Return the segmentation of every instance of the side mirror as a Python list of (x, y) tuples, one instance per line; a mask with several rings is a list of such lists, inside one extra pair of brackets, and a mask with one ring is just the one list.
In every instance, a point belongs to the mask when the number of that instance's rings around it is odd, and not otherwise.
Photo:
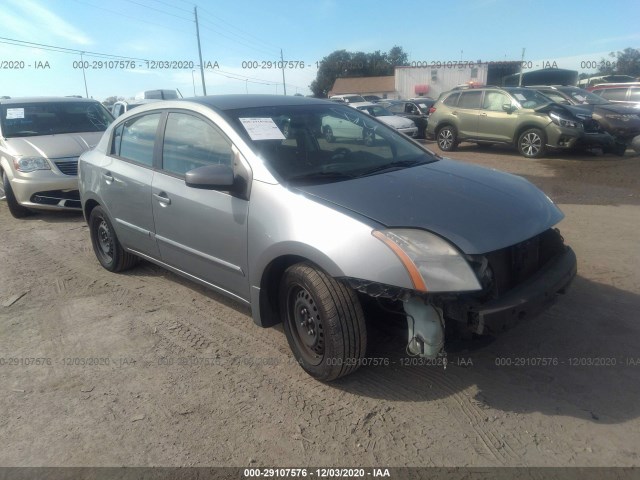
[(515, 109), (512, 104), (503, 104), (502, 107), (503, 111), (504, 111), (510, 114), (511, 113), (515, 110)]
[(200, 167), (186, 172), (185, 177), (185, 184), (189, 187), (194, 188), (214, 190), (229, 190), (234, 184), (234, 171), (229, 165), (213, 164)]

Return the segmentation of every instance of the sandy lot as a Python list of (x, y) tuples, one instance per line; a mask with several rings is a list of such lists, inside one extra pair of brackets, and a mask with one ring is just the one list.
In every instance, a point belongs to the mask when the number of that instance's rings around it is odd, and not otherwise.
[[(589, 154), (557, 155), (531, 162), (502, 147), (483, 150), (464, 144), (451, 157), (525, 176), (548, 194), (567, 215), (559, 227), (579, 258), (579, 273), (570, 291), (547, 313), (489, 342), (449, 346), (449, 368), (403, 365), (403, 331), (389, 327), (378, 331), (372, 355), (389, 358), (391, 366), (367, 367), (333, 384), (316, 383), (292, 362), (283, 330), (256, 328), (244, 307), (147, 263), (123, 275), (103, 271), (94, 256), (82, 217), (75, 214), (39, 214), (19, 222), (11, 217), (4, 202), (0, 202), (0, 434), (4, 440), (0, 456), (1, 466), (520, 466), (640, 466), (640, 156), (629, 150), (624, 158)], [(521, 359), (557, 358), (556, 366), (516, 365)]]

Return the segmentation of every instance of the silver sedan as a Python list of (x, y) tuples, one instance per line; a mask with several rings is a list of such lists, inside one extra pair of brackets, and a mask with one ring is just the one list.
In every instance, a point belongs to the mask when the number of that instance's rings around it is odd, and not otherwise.
[[(116, 272), (132, 267), (141, 257), (249, 305), (256, 324), (265, 328), (281, 322), (296, 360), (311, 376), (324, 381), (334, 380), (368, 363), (366, 313), (376, 309), (407, 320), (407, 351), (412, 355), (431, 358), (444, 356), (445, 334), (493, 334), (543, 309), (568, 286), (576, 272), (576, 257), (554, 227), (564, 216), (545, 194), (522, 178), (441, 158), (367, 114), (333, 102), (296, 97), (241, 95), (204, 97), (141, 106), (117, 119), (106, 131), (98, 146), (80, 157), (80, 196), (94, 251), (103, 268)], [(326, 125), (349, 124), (340, 135), (326, 135)]]

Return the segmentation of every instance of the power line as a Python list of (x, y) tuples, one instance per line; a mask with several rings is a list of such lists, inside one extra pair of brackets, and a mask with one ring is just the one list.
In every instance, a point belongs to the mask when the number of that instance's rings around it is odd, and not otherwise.
[(136, 17), (112, 10), (99, 6), (88, 3), (81, 0), (73, 0), (78, 3), (83, 4), (90, 7), (103, 10), (117, 15), (120, 17), (125, 17), (133, 19), (142, 22), (153, 25), (158, 26), (180, 32), (180, 33), (184, 33), (184, 31), (169, 26), (148, 21), (140, 18), (141, 17)]
[(218, 31), (206, 25), (201, 25), (201, 28), (208, 30), (228, 39), (236, 43), (244, 46), (252, 50), (259, 51), (265, 54), (273, 56), (273, 53), (261, 48), (252, 46)]
[(52, 45), (26, 41), (4, 37), (0, 37), (0, 43), (29, 48), (46, 50), (60, 53), (75, 54), (82, 54), (90, 57), (109, 58), (128, 60), (149, 61), (148, 59), (142, 58), (116, 55), (69, 48)]
[(217, 22), (226, 25), (232, 29), (236, 30), (242, 34), (230, 32), (232, 34), (242, 38), (243, 36), (245, 40), (249, 41), (263, 45), (271, 45), (275, 50), (280, 48), (258, 37), (235, 26), (226, 20), (213, 14), (205, 9), (201, 9), (204, 13), (214, 19), (216, 19), (211, 21), (212, 23)]
[(184, 12), (190, 13), (193, 11), (191, 10), (190, 10), (178, 7), (162, 0), (151, 0), (156, 2)]
[(133, 4), (141, 6), (145, 8), (159, 12), (179, 19), (191, 22), (194, 20), (190, 18), (186, 18), (160, 9), (143, 4), (133, 0), (124, 0), (126, 1)]

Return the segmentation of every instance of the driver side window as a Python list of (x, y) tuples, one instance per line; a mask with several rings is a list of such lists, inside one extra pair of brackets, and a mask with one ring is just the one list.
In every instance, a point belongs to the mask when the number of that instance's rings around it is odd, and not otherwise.
[(491, 111), (503, 111), (502, 107), (505, 104), (511, 104), (510, 99), (505, 95), (499, 92), (495, 91), (487, 91), (484, 96), (483, 109)]
[(188, 171), (205, 165), (218, 164), (233, 166), (233, 154), (230, 141), (216, 128), (205, 120), (195, 116), (182, 113), (173, 112), (168, 115), (165, 132), (162, 154), (162, 167), (165, 171), (182, 176)]

